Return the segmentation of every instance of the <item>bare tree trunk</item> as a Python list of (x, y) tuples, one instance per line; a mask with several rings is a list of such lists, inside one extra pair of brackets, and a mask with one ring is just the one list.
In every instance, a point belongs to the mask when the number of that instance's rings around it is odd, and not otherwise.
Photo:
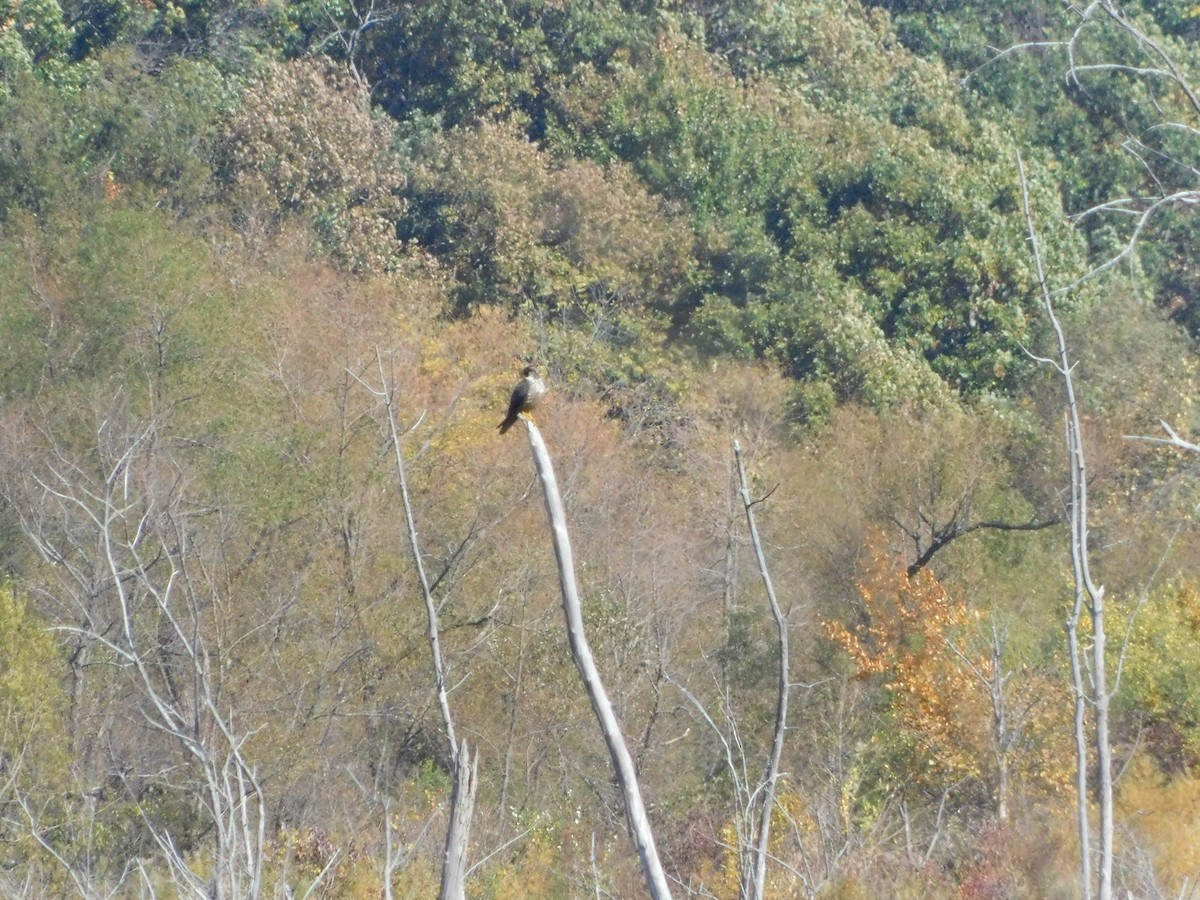
[(381, 381), (381, 389), (368, 388), (383, 404), (387, 414), (389, 431), (405, 515), (406, 531), (413, 560), (426, 610), (427, 622), (427, 633), (435, 679), (435, 691), (452, 760), (456, 760), (459, 749), (449, 705), (443, 659), (440, 647), (438, 620), (436, 607), (425, 571), (413, 512), (408, 490), (401, 445), (401, 438), (394, 408), (393, 391), (387, 379), (381, 354), (376, 349), (376, 359)]
[(433, 666), (435, 691), (453, 768), (450, 820), (447, 831), (439, 900), (462, 900), (465, 895), (469, 834), (477, 784), (478, 753), (473, 761), (468, 754), (466, 741), (458, 744), (449, 702), (444, 662), (440, 644), (437, 609), (425, 570), (406, 478), (400, 432), (394, 407), (394, 393), (386, 374), (381, 353), (376, 349), (376, 360), (381, 385), (378, 390), (359, 380), (384, 406), (400, 489), (409, 545), (426, 611), (427, 625), (426, 634)]
[(996, 814), (999, 821), (1005, 823), (1008, 819), (1008, 805), (1010, 788), (1009, 759), (1009, 752), (1011, 745), (1007, 715), (1006, 688), (1011, 672), (1005, 673), (1002, 667), (1003, 663), (1000, 633), (993, 618), (992, 626), (991, 677), (989, 688), (993, 709), (994, 739), (996, 743), (997, 775), (996, 804)]
[(639, 855), (649, 891), (654, 900), (663, 900), (671, 896), (666, 876), (661, 864), (636, 776), (636, 771), (586, 638), (565, 514), (548, 450), (536, 425), (524, 416), (535, 466), (542, 484), (559, 573), (570, 651), (604, 736), (623, 797), (629, 833)]
[[(1072, 614), (1067, 626), (1071, 657), (1072, 674), (1076, 696), (1075, 731), (1077, 746), (1077, 780), (1084, 897), (1090, 900), (1091, 894), (1087, 804), (1086, 747), (1084, 740), (1085, 705), (1089, 699), (1094, 707), (1095, 746), (1097, 757), (1099, 798), (1098, 900), (1110, 900), (1112, 893), (1113, 843), (1113, 780), (1108, 719), (1110, 696), (1107, 679), (1104, 588), (1095, 584), (1091, 576), (1088, 542), (1087, 475), (1080, 417), (1065, 334), (1055, 313), (1036, 238), (1023, 162), (1017, 154), (1025, 214), (1044, 306), (1056, 338), (1057, 360), (1046, 360), (1058, 370), (1063, 381), (1066, 407), (1066, 438), (1070, 479), (1069, 517), (1071, 526), (1071, 554), (1075, 586), (1075, 597)], [(1092, 628), (1090, 698), (1084, 691), (1077, 626), (1084, 608), (1089, 612)]]
[(772, 614), (776, 624), (779, 671), (775, 726), (770, 757), (763, 777), (763, 791), (756, 839), (752, 852), (752, 865), (744, 866), (741, 874), (739, 892), (740, 897), (760, 900), (764, 896), (766, 867), (769, 846), (771, 817), (775, 804), (775, 791), (786, 730), (789, 696), (789, 658), (787, 621), (780, 607), (773, 587), (753, 513), (755, 502), (751, 498), (739, 443), (734, 439), (733, 452), (737, 468), (741, 498), (752, 543)]
[(464, 900), (470, 825), (473, 815), (477, 784), (478, 754), (472, 759), (466, 739), (457, 749), (451, 808), (451, 819), (447, 831), (439, 900)]

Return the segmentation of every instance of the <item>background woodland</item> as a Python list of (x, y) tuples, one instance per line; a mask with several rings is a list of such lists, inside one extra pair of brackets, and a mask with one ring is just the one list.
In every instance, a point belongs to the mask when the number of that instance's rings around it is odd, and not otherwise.
[[(1031, 252), (1016, 159), (1023, 156), (1040, 244), (1073, 357), (1090, 471), (1092, 565), (1109, 601), (1117, 886), (1139, 897), (1189, 897), (1200, 875), (1200, 487), (1196, 455), (1128, 437), (1196, 434), (1200, 114), (1150, 49), (1112, 21), (1052, 2), (748, 0), (0, 0), (0, 893), (16, 897), (205, 896), (216, 874), (252, 857), (259, 874), (228, 895), (427, 898), (437, 894), (451, 772), (382, 391), (391, 397), (458, 730), (480, 754), (469, 897), (641, 897), (645, 889), (596, 724), (567, 652), (553, 555), (522, 429), (495, 434), (523, 358), (543, 362), (553, 390), (538, 418), (555, 458), (572, 530), (588, 633), (629, 743), (676, 896), (737, 897), (740, 810), (770, 747), (778, 673), (774, 629), (737, 497), (731, 439), (744, 449), (772, 578), (790, 625), (792, 702), (771, 834), (768, 897), (1077, 897), (1072, 688), (1064, 627), (1072, 596), (1061, 385)], [(1169, 57), (1182, 81), (1200, 73), (1200, 6), (1132, 0), (1120, 12)], [(229, 797), (261, 796), (262, 821), (249, 823)]]

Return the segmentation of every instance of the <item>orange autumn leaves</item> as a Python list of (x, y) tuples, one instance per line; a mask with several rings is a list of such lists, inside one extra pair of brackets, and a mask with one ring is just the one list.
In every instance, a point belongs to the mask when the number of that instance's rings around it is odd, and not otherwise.
[(1034, 671), (1010, 658), (1020, 655), (994, 610), (985, 612), (969, 605), (965, 598), (948, 590), (927, 567), (910, 576), (902, 558), (881, 549), (878, 539), (856, 585), (862, 602), (858, 623), (826, 622), (827, 635), (849, 656), (855, 678), (873, 680), (881, 689), (882, 714), (893, 723), (877, 735), (892, 760), (892, 773), (928, 789), (970, 791), (970, 784), (996, 802), (1012, 778), (1044, 794), (1055, 794), (1068, 778), (1069, 749), (1065, 746), (1067, 706), (1055, 673)]
[(909, 578), (902, 561), (876, 548), (857, 586), (863, 603), (861, 622), (851, 629), (837, 621), (826, 625), (831, 638), (848, 654), (859, 678), (878, 678), (890, 698), (891, 708), (903, 733), (913, 743), (910, 775), (918, 778), (936, 774), (939, 781), (978, 775), (978, 748), (985, 742), (989, 715), (974, 676), (950, 647), (963, 631), (968, 615), (965, 604), (950, 594), (927, 568)]

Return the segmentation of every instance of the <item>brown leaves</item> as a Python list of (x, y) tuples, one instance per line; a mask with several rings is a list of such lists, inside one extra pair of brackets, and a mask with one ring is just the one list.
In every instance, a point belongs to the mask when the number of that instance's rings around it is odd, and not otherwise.
[(234, 189), (233, 198), (244, 219), (274, 229), (288, 214), (300, 214), (314, 224), (330, 251), (355, 271), (379, 272), (392, 267), (402, 248), (395, 235), (395, 222), (404, 209), (399, 194), (406, 180), (390, 147), (389, 131), (383, 120), (371, 115), (366, 92), (346, 73), (327, 63), (304, 60), (270, 67), (264, 80), (247, 91), (241, 109), (230, 119), (218, 146), (218, 167)]

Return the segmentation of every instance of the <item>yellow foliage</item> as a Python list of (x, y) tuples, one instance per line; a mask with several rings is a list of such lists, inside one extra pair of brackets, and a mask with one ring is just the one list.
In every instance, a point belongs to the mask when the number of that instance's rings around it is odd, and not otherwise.
[(1118, 818), (1134, 845), (1129, 851), (1139, 850), (1150, 858), (1160, 891), (1166, 896), (1181, 896), (1185, 885), (1200, 872), (1200, 779), (1188, 773), (1172, 777), (1164, 775), (1151, 759), (1143, 755), (1134, 760), (1118, 785), (1115, 805)]
[[(792, 848), (788, 845), (794, 841), (794, 829), (798, 829), (802, 841), (816, 835), (819, 827), (810, 814), (801, 793), (781, 781), (777, 788), (771, 826), (770, 854), (777, 859), (785, 858)], [(708, 893), (721, 898), (737, 898), (739, 894), (740, 843), (735, 823), (727, 822), (721, 828), (718, 835), (722, 849), (716, 861), (706, 860), (699, 869), (698, 878)], [(785, 867), (768, 866), (768, 876), (765, 887), (767, 896), (775, 897), (799, 896), (803, 893), (796, 874)]]
[(561, 867), (561, 856), (548, 834), (541, 829), (536, 829), (518, 862), (501, 867), (491, 879), (492, 887), (486, 894), (489, 900), (522, 900), (527, 897), (550, 897), (556, 895), (557, 880), (553, 873)]
[(36, 775), (43, 792), (66, 776), (67, 746), (65, 719), (67, 699), (56, 674), (61, 668), (61, 654), (51, 633), (30, 609), (25, 598), (11, 581), (0, 584), (0, 694), (0, 750), (15, 781), (25, 781), (25, 772)]
[(1127, 709), (1145, 728), (1151, 753), (1170, 769), (1192, 766), (1200, 756), (1200, 667), (1197, 661), (1200, 650), (1200, 595), (1195, 584), (1184, 583), (1155, 594), (1137, 615), (1122, 654), (1122, 687), (1117, 699), (1119, 706)]
[(696, 874), (699, 881), (710, 895), (720, 898), (737, 898), (739, 891), (739, 861), (737, 829), (733, 822), (727, 822), (719, 830), (718, 837), (722, 848), (717, 860), (705, 859)]

